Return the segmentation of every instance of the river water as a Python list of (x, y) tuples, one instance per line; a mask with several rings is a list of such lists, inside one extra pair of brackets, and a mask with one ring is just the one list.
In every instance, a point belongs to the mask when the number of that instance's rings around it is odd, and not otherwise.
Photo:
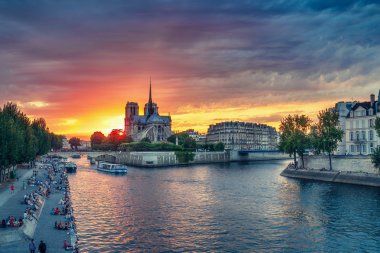
[(369, 187), (297, 180), (284, 178), (279, 175), (288, 162), (282, 161), (218, 164), (155, 169), (129, 168), (128, 175), (118, 176), (98, 172), (83, 158), (75, 161), (78, 165), (78, 173), (69, 177), (71, 188), (73, 205), (77, 223), (80, 248), (82, 252), (380, 252), (380, 189)]

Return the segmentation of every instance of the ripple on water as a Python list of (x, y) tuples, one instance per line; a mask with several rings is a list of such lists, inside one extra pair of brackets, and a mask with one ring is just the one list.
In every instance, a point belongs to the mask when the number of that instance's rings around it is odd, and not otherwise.
[(205, 165), (186, 168), (152, 169), (153, 170), (130, 168), (128, 175), (116, 176), (98, 173), (89, 166), (82, 158), (78, 163), (78, 173), (69, 177), (80, 240), (80, 246), (83, 252), (267, 252), (376, 252), (380, 250), (378, 240), (380, 236), (380, 192), (377, 188), (357, 187), (346, 185), (298, 181), (280, 177), (279, 172), (285, 167), (285, 162), (270, 162), (221, 165)]

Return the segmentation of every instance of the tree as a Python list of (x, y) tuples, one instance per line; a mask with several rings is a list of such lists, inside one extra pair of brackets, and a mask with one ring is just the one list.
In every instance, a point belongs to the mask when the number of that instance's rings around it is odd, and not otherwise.
[(311, 119), (304, 115), (299, 116), (297, 114), (295, 117), (296, 134), (297, 142), (297, 153), (301, 158), (302, 164), (302, 168), (304, 168), (304, 154), (306, 150), (306, 149), (310, 147), (310, 137), (308, 133), (311, 125)]
[(371, 155), (371, 160), (374, 166), (374, 167), (378, 169), (378, 173), (380, 173), (380, 147), (377, 147)]
[(79, 145), (80, 147), (81, 145), (80, 139), (76, 137), (73, 137), (69, 139), (69, 143), (71, 147), (71, 149), (74, 149), (74, 147), (76, 151), (77, 150)]
[[(51, 146), (50, 139), (50, 135), (44, 119), (35, 119), (32, 124), (28, 117), (20, 111), (17, 105), (13, 103), (7, 103), (0, 110), (0, 182), (4, 180), (6, 169), (9, 175), (9, 168), (12, 168), (19, 163), (29, 162), (33, 162), (36, 156), (44, 154), (48, 152)], [(14, 175), (14, 172), (10, 172)]]
[(316, 148), (320, 150), (328, 153), (330, 170), (332, 170), (331, 154), (337, 147), (339, 141), (341, 141), (344, 133), (339, 127), (339, 117), (337, 113), (327, 109), (326, 110), (320, 111), (318, 115), (318, 121), (315, 127), (316, 134), (317, 138), (316, 144)]
[(380, 136), (380, 119), (378, 116), (375, 121), (375, 129), (378, 136), (379, 138)]
[(187, 163), (185, 164), (189, 163), (189, 162), (194, 160), (195, 154), (193, 152), (189, 151), (175, 151), (176, 159), (177, 159), (179, 163)]
[(225, 146), (224, 145), (222, 142), (219, 142), (215, 144), (214, 147), (215, 151), (224, 151)]
[(62, 135), (57, 135), (53, 133), (50, 133), (51, 145), (51, 147), (53, 150), (57, 150), (62, 149), (63, 145), (63, 139), (66, 138)]
[(146, 137), (140, 140), (142, 141), (139, 142), (151, 143), (151, 140), (147, 137)]
[(309, 147), (310, 143), (308, 132), (311, 124), (311, 120), (307, 116), (303, 115), (289, 115), (282, 119), (280, 126), (280, 131), (281, 133), (279, 147), (281, 151), (290, 155), (293, 155), (295, 166), (297, 162), (296, 158), (297, 154), (301, 157), (302, 163), (302, 167), (304, 166), (304, 162), (303, 158), (305, 150)]
[(101, 132), (99, 131), (97, 131), (93, 133), (90, 138), (91, 144), (91, 146), (94, 150), (94, 146), (95, 147), (102, 144), (106, 140), (106, 136)]
[(178, 137), (178, 145), (182, 146), (184, 149), (191, 150), (195, 150), (196, 148), (196, 141), (186, 133), (181, 133), (179, 134), (175, 134), (171, 136), (167, 139), (168, 141), (174, 143), (175, 145)]
[(43, 155), (50, 151), (51, 145), (50, 135), (47, 128), (45, 120), (43, 118), (34, 119), (31, 125), (33, 132), (37, 139), (37, 155)]

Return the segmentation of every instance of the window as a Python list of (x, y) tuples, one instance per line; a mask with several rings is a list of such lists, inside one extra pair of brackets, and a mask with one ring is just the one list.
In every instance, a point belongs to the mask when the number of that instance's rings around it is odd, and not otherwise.
[(359, 123), (356, 119), (355, 123), (355, 127), (358, 128), (359, 128), (359, 124), (357, 123)]
[(362, 140), (365, 140), (366, 138), (366, 132), (364, 131), (362, 131)]
[(354, 145), (351, 145), (350, 147), (350, 151), (351, 153), (355, 152)]
[(356, 150), (359, 154), (360, 150), (360, 145), (356, 145)]
[(360, 139), (359, 132), (360, 131), (356, 131), (356, 140), (359, 140)]
[(354, 132), (350, 132), (350, 140), (353, 141), (354, 139)]
[(367, 147), (366, 149), (366, 144), (365, 144), (363, 145), (362, 146), (362, 153), (366, 153)]
[(370, 143), (370, 153), (373, 153), (374, 149), (374, 144), (372, 143)]
[(373, 127), (373, 119), (369, 119), (369, 127)]
[(373, 140), (373, 130), (370, 130), (369, 133), (369, 140)]

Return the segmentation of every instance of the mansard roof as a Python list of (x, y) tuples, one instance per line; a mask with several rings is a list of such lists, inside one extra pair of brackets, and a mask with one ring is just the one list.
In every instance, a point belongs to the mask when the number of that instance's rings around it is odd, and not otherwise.
[(355, 112), (356, 110), (360, 108), (360, 107), (365, 109), (366, 111), (366, 116), (369, 116), (369, 109), (373, 109), (373, 115), (376, 115), (376, 107), (378, 103), (377, 100), (372, 106), (370, 101), (369, 103), (368, 101), (366, 102), (358, 102), (353, 106), (349, 112), (346, 117), (349, 118), (350, 118), (350, 115), (351, 111)]
[(371, 104), (371, 102), (358, 102), (360, 103), (356, 103), (351, 110), (354, 111), (360, 107), (362, 107), (367, 110), (371, 108), (374, 109), (375, 103), (372, 107)]

